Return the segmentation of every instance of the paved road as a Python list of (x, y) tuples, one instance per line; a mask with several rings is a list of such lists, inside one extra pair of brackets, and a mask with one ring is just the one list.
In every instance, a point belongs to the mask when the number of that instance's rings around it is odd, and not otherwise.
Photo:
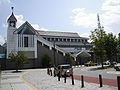
[[(74, 74), (77, 75), (81, 75), (94, 77), (98, 77), (99, 75), (100, 74), (101, 74), (103, 78), (109, 79), (113, 79), (116, 80), (118, 75), (119, 77), (120, 75), (120, 71), (117, 71), (117, 73), (114, 69), (100, 70), (90, 70), (90, 67), (77, 67), (79, 68), (74, 68)], [(92, 68), (92, 67), (91, 66), (91, 68)], [(94, 67), (93, 66), (93, 68), (94, 68)]]
[(81, 80), (80, 76), (83, 75), (84, 76), (84, 80), (87, 82), (95, 83), (99, 84), (99, 78), (98, 80), (99, 74), (101, 74), (103, 79), (103, 83), (104, 85), (117, 86), (117, 76), (120, 76), (120, 72), (116, 72), (114, 69), (100, 70), (92, 70), (91, 72), (90, 68), (86, 67), (88, 68), (84, 67), (77, 67), (79, 68), (74, 68), (74, 78), (77, 80)]

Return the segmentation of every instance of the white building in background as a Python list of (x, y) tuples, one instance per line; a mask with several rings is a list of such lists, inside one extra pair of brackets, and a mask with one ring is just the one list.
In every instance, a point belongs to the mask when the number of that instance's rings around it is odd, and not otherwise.
[(67, 52), (71, 53), (74, 54), (72, 53), (77, 53), (81, 51), (82, 50), (88, 50), (89, 51), (91, 47), (91, 45), (88, 41), (88, 38), (82, 37), (79, 36), (78, 33), (66, 32), (62, 32), (48, 31), (40, 31), (39, 29), (38, 33), (46, 40), (50, 42), (54, 43), (61, 48)]

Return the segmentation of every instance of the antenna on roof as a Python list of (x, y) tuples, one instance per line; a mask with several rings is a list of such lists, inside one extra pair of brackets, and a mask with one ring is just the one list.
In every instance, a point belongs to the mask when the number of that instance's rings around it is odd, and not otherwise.
[(97, 18), (98, 24), (98, 29), (101, 29), (100, 18), (99, 19), (99, 14), (97, 14)]

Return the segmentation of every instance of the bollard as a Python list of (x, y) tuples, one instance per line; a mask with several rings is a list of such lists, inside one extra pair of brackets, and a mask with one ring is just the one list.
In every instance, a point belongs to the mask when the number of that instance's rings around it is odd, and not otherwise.
[(99, 75), (99, 79), (100, 87), (103, 87), (102, 81), (102, 77), (103, 76)]
[(47, 74), (49, 74), (49, 69), (47, 67)]
[(60, 81), (60, 70), (58, 73), (58, 81)]
[(120, 76), (117, 76), (117, 78), (118, 90), (120, 90)]
[(84, 86), (84, 78), (82, 74), (81, 76), (81, 88), (85, 87)]
[(55, 69), (54, 71), (54, 78), (56, 76)]
[(74, 85), (74, 78), (72, 73), (71, 75), (72, 81), (72, 85)]
[(66, 83), (66, 71), (64, 74), (64, 83)]
[(52, 70), (50, 70), (51, 75), (52, 77)]
[(48, 75), (50, 75), (50, 69), (48, 67)]

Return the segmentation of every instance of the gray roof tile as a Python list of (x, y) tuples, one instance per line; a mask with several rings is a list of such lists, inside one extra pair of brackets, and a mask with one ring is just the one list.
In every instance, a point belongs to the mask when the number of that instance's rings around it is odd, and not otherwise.
[(38, 31), (41, 36), (51, 36), (64, 37), (81, 37), (77, 34), (79, 33), (66, 32), (61, 32), (49, 31), (39, 31), (41, 30)]

